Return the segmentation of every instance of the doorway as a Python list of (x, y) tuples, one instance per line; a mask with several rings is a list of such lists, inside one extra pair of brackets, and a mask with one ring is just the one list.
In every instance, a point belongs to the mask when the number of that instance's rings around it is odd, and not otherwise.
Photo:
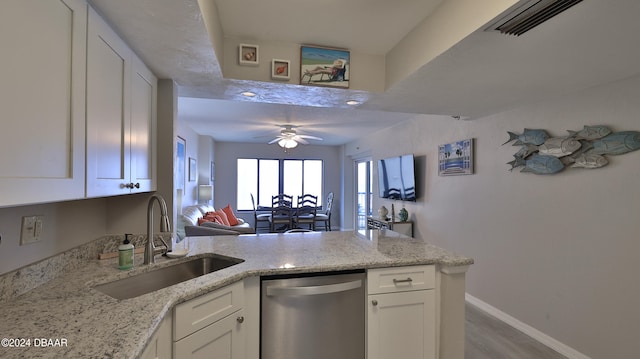
[(372, 170), (372, 160), (368, 159), (369, 160), (356, 160), (356, 166), (356, 230), (366, 229), (367, 225), (367, 217), (372, 215), (372, 201), (373, 197), (372, 190), (373, 181)]

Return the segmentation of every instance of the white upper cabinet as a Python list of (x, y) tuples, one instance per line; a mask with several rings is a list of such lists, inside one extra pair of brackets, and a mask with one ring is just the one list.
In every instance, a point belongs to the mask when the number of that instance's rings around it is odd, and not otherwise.
[(34, 203), (40, 203), (83, 198), (85, 181), (85, 109), (87, 5), (83, 0), (1, 0), (0, 5), (0, 47), (2, 51), (0, 67), (0, 113), (2, 124), (0, 135), (0, 207)]
[(87, 197), (107, 196), (155, 190), (155, 153), (156, 97), (157, 79), (153, 75), (99, 15), (90, 7), (88, 24), (87, 87), (87, 181), (86, 193)]
[(131, 151), (131, 182), (135, 187), (136, 191), (145, 192), (156, 190), (156, 141), (157, 131), (156, 127), (157, 91), (157, 79), (141, 60), (134, 55), (132, 59), (132, 75), (131, 84), (132, 88), (130, 141)]

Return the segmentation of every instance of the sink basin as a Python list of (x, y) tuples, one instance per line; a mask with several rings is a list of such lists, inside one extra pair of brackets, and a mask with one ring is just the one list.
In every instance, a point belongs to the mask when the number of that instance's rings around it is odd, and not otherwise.
[(96, 286), (93, 288), (116, 299), (127, 299), (132, 298), (164, 288), (198, 277), (244, 262), (244, 260), (236, 258), (217, 255), (209, 255), (211, 256), (201, 257), (177, 264), (108, 283)]

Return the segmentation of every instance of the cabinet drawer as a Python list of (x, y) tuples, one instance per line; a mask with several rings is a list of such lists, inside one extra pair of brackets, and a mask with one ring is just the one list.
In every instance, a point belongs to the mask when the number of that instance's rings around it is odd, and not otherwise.
[(236, 283), (204, 295), (193, 299), (187, 302), (177, 305), (174, 310), (174, 340), (178, 340), (207, 326), (242, 308), (244, 304), (244, 291), (243, 282), (241, 281)]
[(181, 359), (202, 358), (230, 359), (245, 358), (246, 346), (245, 342), (246, 330), (242, 329), (247, 325), (243, 324), (244, 318), (244, 311), (240, 310), (234, 315), (229, 316), (213, 324), (174, 343), (173, 352), (173, 358)]
[(376, 269), (368, 270), (367, 279), (367, 288), (368, 294), (373, 294), (397, 292), (430, 289), (435, 288), (435, 265), (429, 265), (427, 266), (412, 266)]

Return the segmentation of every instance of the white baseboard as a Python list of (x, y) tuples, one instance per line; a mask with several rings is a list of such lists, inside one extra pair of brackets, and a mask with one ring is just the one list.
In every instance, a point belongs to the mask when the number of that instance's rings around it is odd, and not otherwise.
[(465, 298), (468, 303), (496, 318), (516, 329), (531, 337), (546, 346), (554, 350), (570, 359), (592, 359), (587, 356), (568, 346), (540, 331), (528, 325), (473, 296), (465, 292)]

